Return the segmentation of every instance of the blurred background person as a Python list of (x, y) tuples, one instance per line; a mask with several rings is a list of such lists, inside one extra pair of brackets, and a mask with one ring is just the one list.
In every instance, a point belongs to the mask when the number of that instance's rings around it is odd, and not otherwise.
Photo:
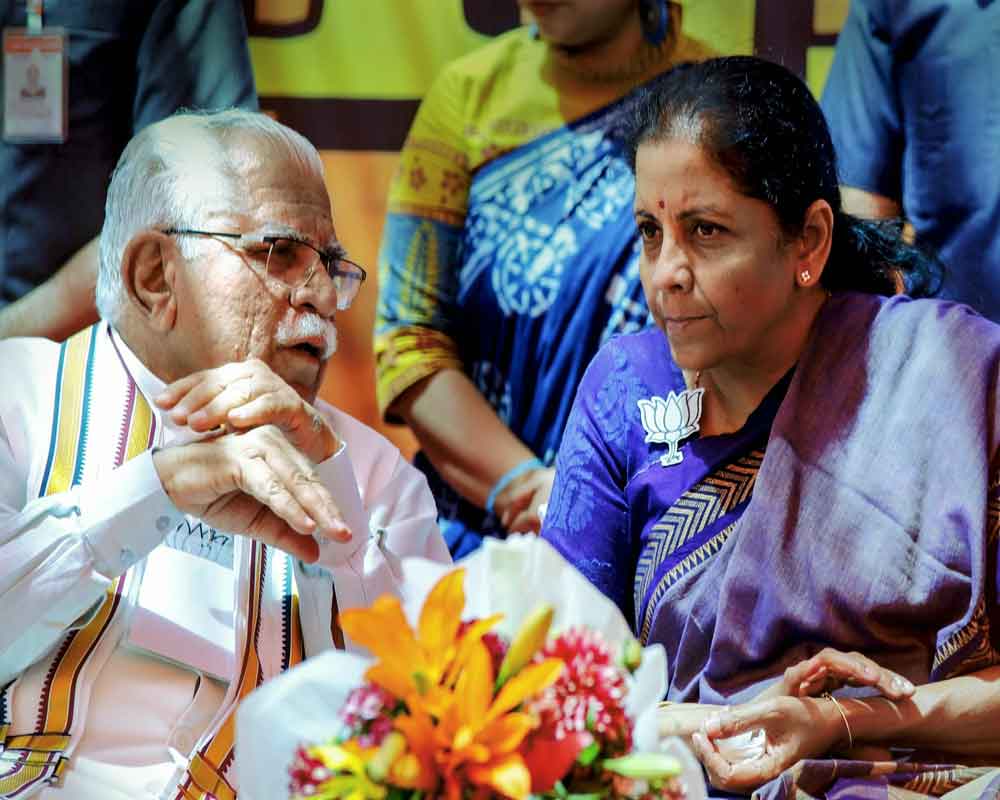
[(938, 250), (948, 269), (941, 297), (966, 302), (994, 321), (1000, 322), (1000, 125), (1000, 95), (995, 87), (1000, 68), (1000, 3), (983, 0), (911, 0), (903, 4), (884, 0), (852, 0), (849, 14), (838, 39), (834, 60), (823, 92), (822, 107), (828, 119), (837, 153), (846, 209), (861, 216), (879, 217), (904, 216), (913, 224), (919, 241)]
[[(65, 142), (3, 141), (0, 146), (0, 337), (28, 335), (62, 339), (98, 319), (94, 298), (98, 259), (96, 238), (102, 225), (106, 192), (112, 169), (130, 136), (181, 108), (258, 107), (240, 0), (165, 0), (154, 4), (132, 0), (109, 0), (99, 3), (50, 2), (41, 6), (44, 29), (62, 28), (65, 34), (68, 66), (68, 130)], [(21, 0), (0, 2), (0, 23), (4, 28), (27, 26), (27, 4)]]
[(681, 33), (681, 6), (659, 0), (522, 0), (521, 7), (536, 24), (510, 32), (445, 68), (425, 98), (410, 131), (392, 187), (379, 261), (381, 288), (376, 323), (377, 392), (380, 408), (389, 421), (406, 421), (420, 442), (416, 462), (427, 473), (438, 503), (443, 531), (456, 558), (476, 548), (484, 535), (537, 530), (553, 477), (552, 463), (579, 378), (593, 353), (610, 335), (643, 327), (647, 319), (639, 282), (637, 241), (631, 215), (633, 181), (618, 134), (627, 92), (678, 62), (704, 58), (708, 48)]

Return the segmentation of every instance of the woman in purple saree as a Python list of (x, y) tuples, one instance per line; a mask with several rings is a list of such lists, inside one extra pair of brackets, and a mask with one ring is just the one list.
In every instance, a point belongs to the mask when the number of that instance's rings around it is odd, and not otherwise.
[[(893, 296), (901, 284), (918, 294), (934, 282), (933, 263), (888, 230), (841, 212), (832, 145), (821, 113), (803, 83), (782, 68), (753, 58), (729, 58), (676, 68), (640, 95), (635, 108), (636, 219), (643, 244), (641, 278), (657, 328), (610, 341), (583, 378), (559, 453), (556, 482), (542, 534), (621, 607), (643, 641), (663, 643), (670, 663), (665, 724), (687, 734), (716, 787), (737, 792), (761, 788), (763, 796), (892, 796), (901, 789), (939, 795), (1000, 765), (1000, 621), (997, 552), (1000, 535), (1000, 329), (961, 305)], [(764, 732), (758, 752), (735, 753), (721, 741), (752, 731)]]

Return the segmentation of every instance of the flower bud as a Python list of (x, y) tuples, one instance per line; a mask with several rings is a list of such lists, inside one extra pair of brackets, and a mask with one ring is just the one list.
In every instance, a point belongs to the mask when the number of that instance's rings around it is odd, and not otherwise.
[(528, 663), (545, 643), (554, 615), (554, 607), (549, 604), (542, 604), (529, 614), (525, 619), (513, 640), (501, 664), (497, 679), (497, 687), (502, 685)]

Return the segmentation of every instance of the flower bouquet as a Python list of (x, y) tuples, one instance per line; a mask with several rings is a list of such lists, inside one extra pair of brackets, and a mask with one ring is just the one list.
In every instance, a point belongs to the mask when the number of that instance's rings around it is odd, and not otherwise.
[[(243, 704), (237, 728), (241, 795), (259, 800), (447, 798), (653, 798), (700, 797), (705, 792), (699, 769), (679, 741), (665, 754), (655, 732), (655, 708), (666, 680), (662, 647), (640, 648), (616, 609), (541, 539), (513, 537), (505, 542), (491, 542), (457, 569), (414, 559), (404, 562), (404, 599), (415, 624), (411, 625), (401, 600), (386, 595), (367, 608), (344, 611), (339, 618), (346, 636), (375, 656), (374, 662), (346, 653), (324, 654), (261, 688)], [(274, 744), (285, 759), (275, 777)], [(545, 581), (526, 582), (533, 572)], [(321, 708), (309, 707), (322, 696)]]

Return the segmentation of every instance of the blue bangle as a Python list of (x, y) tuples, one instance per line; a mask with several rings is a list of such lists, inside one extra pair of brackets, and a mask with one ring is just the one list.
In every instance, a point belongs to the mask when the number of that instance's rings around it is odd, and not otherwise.
[(535, 457), (532, 457), (521, 462), (512, 468), (502, 476), (498, 480), (491, 490), (487, 498), (485, 506), (486, 511), (490, 513), (494, 513), (494, 504), (498, 495), (517, 478), (529, 471), (536, 469), (543, 469), (545, 466), (541, 460)]

